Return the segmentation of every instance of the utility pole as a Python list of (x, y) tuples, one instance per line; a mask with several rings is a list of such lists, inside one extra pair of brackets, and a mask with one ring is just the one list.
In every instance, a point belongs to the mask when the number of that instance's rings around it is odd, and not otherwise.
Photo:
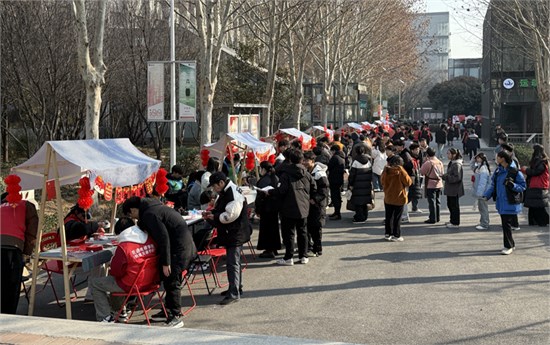
[(176, 164), (176, 94), (176, 74), (175, 66), (176, 68), (175, 55), (175, 23), (174, 19), (175, 15), (174, 8), (174, 0), (170, 0), (170, 63), (171, 69), (170, 92), (171, 92), (170, 109), (170, 168)]

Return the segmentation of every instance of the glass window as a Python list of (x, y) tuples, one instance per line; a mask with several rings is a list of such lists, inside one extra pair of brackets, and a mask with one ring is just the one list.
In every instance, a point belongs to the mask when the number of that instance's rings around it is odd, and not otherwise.
[(455, 68), (455, 77), (463, 76), (464, 74), (464, 69), (462, 68)]
[(478, 67), (472, 67), (474, 68), (470, 68), (469, 72), (469, 76), (477, 78), (480, 78), (480, 68)]

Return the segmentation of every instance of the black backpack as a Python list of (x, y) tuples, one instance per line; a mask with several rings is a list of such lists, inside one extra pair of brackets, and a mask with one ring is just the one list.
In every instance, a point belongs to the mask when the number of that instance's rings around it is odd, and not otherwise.
[[(523, 192), (515, 192), (510, 186), (509, 188), (506, 184), (506, 191), (508, 202), (511, 204), (521, 204), (523, 201)], [(516, 183), (516, 179), (518, 174), (518, 170), (510, 167), (506, 176), (506, 181), (509, 177), (513, 179), (514, 183)]]

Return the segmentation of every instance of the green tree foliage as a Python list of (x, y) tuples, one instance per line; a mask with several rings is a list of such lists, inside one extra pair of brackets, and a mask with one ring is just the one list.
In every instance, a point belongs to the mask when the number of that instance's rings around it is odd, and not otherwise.
[(481, 82), (478, 78), (461, 76), (435, 85), (428, 93), (428, 98), (433, 109), (443, 111), (448, 107), (448, 114), (458, 114), (473, 115), (481, 113)]

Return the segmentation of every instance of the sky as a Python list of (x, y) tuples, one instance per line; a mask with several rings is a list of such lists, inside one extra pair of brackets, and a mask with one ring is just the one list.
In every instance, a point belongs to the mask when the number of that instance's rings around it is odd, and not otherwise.
[(424, 12), (449, 12), (450, 20), (450, 43), (451, 49), (449, 58), (482, 58), (482, 36), (483, 20), (486, 10), (485, 0), (423, 0), (425, 7)]

